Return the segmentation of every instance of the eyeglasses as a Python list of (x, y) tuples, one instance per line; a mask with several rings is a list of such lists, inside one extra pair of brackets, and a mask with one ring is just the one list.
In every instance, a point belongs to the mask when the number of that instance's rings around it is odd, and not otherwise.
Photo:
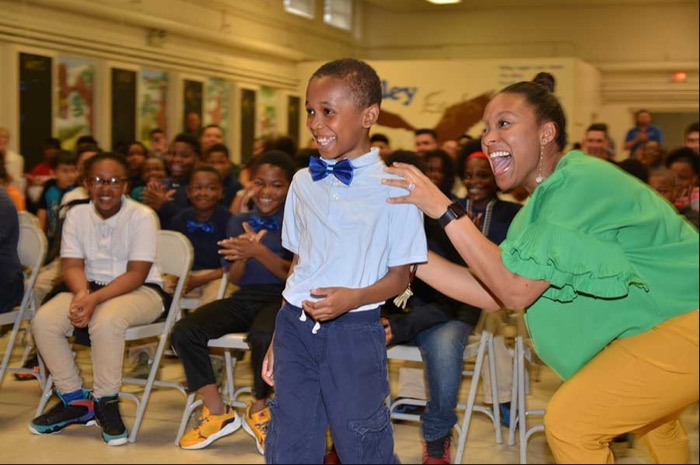
[(88, 184), (92, 187), (96, 187), (107, 186), (113, 189), (118, 189), (122, 187), (128, 180), (124, 178), (118, 178), (114, 177), (110, 178), (103, 178), (98, 176), (96, 177), (88, 178), (87, 180)]

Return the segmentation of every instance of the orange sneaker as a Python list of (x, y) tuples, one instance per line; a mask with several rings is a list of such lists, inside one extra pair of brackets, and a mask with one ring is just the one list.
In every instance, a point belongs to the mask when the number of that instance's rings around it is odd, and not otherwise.
[(252, 404), (248, 404), (243, 420), (242, 428), (256, 440), (256, 444), (258, 451), (261, 455), (264, 455), (264, 447), (267, 430), (270, 419), (270, 411), (268, 407), (256, 413), (251, 413)]
[(206, 406), (203, 407), (201, 419), (199, 423), (192, 429), (182, 436), (179, 442), (179, 446), (183, 449), (188, 450), (195, 450), (204, 448), (216, 440), (222, 437), (234, 433), (241, 425), (241, 421), (239, 417), (231, 406), (227, 405), (225, 411), (222, 415), (212, 415)]

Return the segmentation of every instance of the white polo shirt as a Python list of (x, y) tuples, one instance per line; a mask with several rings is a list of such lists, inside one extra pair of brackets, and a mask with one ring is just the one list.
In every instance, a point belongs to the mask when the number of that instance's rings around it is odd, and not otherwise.
[[(295, 173), (286, 201), (282, 235), (282, 246), (299, 256), (298, 263), (287, 281), (283, 296), (290, 304), (300, 307), (303, 300), (311, 300), (310, 289), (335, 286), (353, 288), (363, 288), (373, 284), (386, 275), (390, 267), (427, 262), (427, 246), (423, 223), (423, 213), (411, 204), (389, 204), (386, 198), (406, 194), (406, 190), (381, 184), (381, 179), (393, 176), (384, 171), (385, 165), (374, 147), (370, 152), (350, 161), (354, 168), (354, 178), (349, 186), (344, 185), (332, 174), (319, 181), (313, 182), (308, 167)], [(359, 307), (356, 311), (373, 309), (385, 302), (381, 301)]]
[(97, 214), (92, 203), (77, 205), (68, 211), (62, 230), (61, 258), (79, 258), (84, 260), (86, 277), (90, 282), (107, 283), (126, 272), (128, 261), (147, 261), (153, 263), (145, 282), (162, 285), (162, 280), (156, 263), (157, 251), (157, 234), (160, 226), (155, 212), (148, 207), (122, 196), (122, 205), (117, 214), (105, 220)]

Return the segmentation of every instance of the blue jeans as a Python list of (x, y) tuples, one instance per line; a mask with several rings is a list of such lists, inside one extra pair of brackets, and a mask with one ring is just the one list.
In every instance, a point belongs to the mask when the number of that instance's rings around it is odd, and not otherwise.
[(265, 451), (266, 463), (323, 463), (326, 446), (326, 429), (330, 425), (333, 441), (342, 463), (396, 463), (393, 446), (393, 431), (385, 399), (389, 393), (388, 374), (384, 331), (379, 319), (379, 309), (344, 314), (334, 320), (322, 323), (318, 332), (312, 333), (314, 322), (307, 316), (306, 321), (300, 321), (301, 309), (285, 303), (277, 316), (273, 342), (275, 394), (270, 404), (271, 418), (266, 438)]
[(447, 436), (457, 421), (456, 408), (459, 391), (463, 375), (463, 354), (466, 347), (469, 335), (474, 327), (460, 320), (451, 320), (422, 331), (415, 336), (415, 343), (420, 349), (426, 373), (429, 398), (425, 411), (421, 416), (421, 428), (425, 441), (433, 441)]

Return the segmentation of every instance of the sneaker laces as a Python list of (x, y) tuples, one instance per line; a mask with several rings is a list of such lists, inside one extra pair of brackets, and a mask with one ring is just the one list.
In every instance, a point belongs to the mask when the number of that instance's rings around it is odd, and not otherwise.
[(118, 396), (113, 396), (111, 397), (105, 397), (96, 401), (96, 405), (95, 414), (101, 427), (109, 434), (121, 434), (125, 429), (119, 409), (119, 401)]

